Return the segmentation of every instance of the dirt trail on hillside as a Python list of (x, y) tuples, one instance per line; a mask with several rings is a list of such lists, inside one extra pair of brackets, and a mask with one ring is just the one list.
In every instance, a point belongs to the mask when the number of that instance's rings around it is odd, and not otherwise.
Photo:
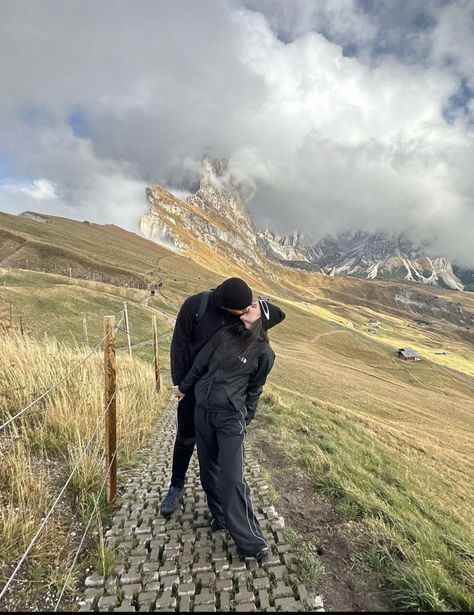
[(326, 611), (359, 612), (390, 612), (394, 610), (380, 581), (373, 572), (363, 566), (357, 547), (348, 535), (349, 524), (327, 499), (315, 493), (308, 480), (285, 459), (285, 454), (270, 438), (267, 432), (256, 423), (252, 430), (250, 438), (258, 461), (267, 471), (271, 472), (272, 482), (278, 494), (278, 508), (291, 525), (310, 545), (311, 550), (316, 554), (325, 566), (326, 574), (321, 586), (320, 591)]
[(152, 297), (153, 296), (149, 295), (143, 298), (142, 302), (143, 304), (157, 312), (166, 318), (172, 327), (174, 327), (176, 321), (176, 317), (169, 313), (154, 306), (149, 306), (149, 302)]

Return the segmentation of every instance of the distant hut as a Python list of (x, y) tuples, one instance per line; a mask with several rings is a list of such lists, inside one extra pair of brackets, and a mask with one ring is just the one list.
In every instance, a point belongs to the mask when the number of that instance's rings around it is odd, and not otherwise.
[(430, 322), (429, 322), (425, 320), (419, 319), (415, 322), (421, 327), (426, 327), (430, 326)]
[(369, 321), (369, 323), (375, 326), (379, 326), (380, 325), (380, 321), (378, 319), (374, 318), (370, 318)]
[(398, 357), (401, 359), (409, 361), (418, 361), (422, 360), (422, 358), (417, 351), (414, 350), (410, 348), (400, 348), (398, 351)]

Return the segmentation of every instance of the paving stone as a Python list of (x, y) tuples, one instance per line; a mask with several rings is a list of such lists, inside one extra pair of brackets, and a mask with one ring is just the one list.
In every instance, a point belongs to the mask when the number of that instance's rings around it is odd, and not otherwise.
[(219, 592), (229, 591), (230, 592), (233, 588), (233, 582), (232, 578), (228, 579), (218, 579), (216, 582), (216, 591)]
[(287, 598), (275, 598), (275, 604), (276, 608), (280, 611), (287, 612), (296, 612), (301, 611), (302, 607), (301, 603), (297, 601), (293, 598), (285, 597)]
[(93, 588), (102, 587), (104, 584), (104, 578), (100, 575), (94, 572), (93, 574), (86, 578), (85, 583), (85, 587), (88, 588)]
[(197, 605), (212, 605), (215, 603), (215, 599), (216, 597), (214, 593), (212, 593), (207, 589), (203, 589), (200, 594), (196, 595), (194, 599), (194, 604)]
[(195, 584), (193, 583), (183, 583), (179, 585), (178, 590), (178, 596), (194, 596), (195, 594)]
[(122, 585), (124, 586), (130, 584), (136, 584), (140, 583), (141, 579), (141, 575), (136, 573), (129, 573), (122, 576), (120, 580)]
[(266, 576), (259, 578), (255, 578), (253, 581), (253, 585), (256, 590), (260, 590), (267, 589), (270, 587), (270, 579)]
[(150, 611), (154, 605), (155, 601), (157, 597), (157, 592), (147, 591), (139, 593), (137, 600), (140, 610), (141, 611)]
[(198, 562), (194, 564), (193, 563), (192, 569), (193, 573), (199, 573), (212, 572), (213, 570), (212, 565), (209, 563), (205, 562), (201, 564), (202, 563)]
[(178, 570), (175, 562), (166, 562), (160, 567), (159, 571), (161, 577), (172, 575), (176, 575)]
[[(192, 459), (186, 478), (184, 504), (169, 518), (162, 517), (159, 512), (161, 501), (168, 491), (175, 437), (176, 402), (172, 401), (160, 420), (153, 446), (143, 449), (142, 454), (149, 457), (143, 467), (135, 469), (121, 496), (123, 502), (106, 534), (107, 544), (116, 547), (118, 563), (107, 583), (96, 573), (91, 574), (86, 583), (86, 591), (80, 603), (81, 611), (109, 611), (130, 612), (138, 608), (141, 612), (151, 610), (167, 612), (178, 609), (182, 612), (214, 612), (218, 603), (220, 611), (291, 611), (307, 609), (324, 611), (321, 597), (309, 598), (305, 586), (290, 574), (294, 557), (282, 531), (284, 520), (269, 500), (269, 488), (262, 477), (259, 465), (252, 462), (252, 449), (247, 450), (246, 473), (260, 524), (271, 551), (261, 563), (252, 558), (239, 558), (234, 541), (227, 532), (210, 532), (210, 516), (205, 495), (200, 484), (198, 461), (196, 455)], [(122, 605), (117, 607), (117, 583), (125, 595)], [(291, 587), (285, 585), (284, 580), (298, 586), (296, 600)], [(272, 588), (271, 580), (278, 583)]]
[(278, 581), (276, 587), (272, 587), (272, 594), (274, 598), (289, 597), (293, 597), (293, 591), (291, 587), (287, 586), (284, 582), (280, 581)]
[(306, 587), (302, 584), (298, 584), (297, 589), (298, 597), (301, 602), (306, 601), (307, 603), (308, 599), (308, 593)]
[(265, 591), (261, 590), (260, 592), (259, 590), (258, 601), (260, 610), (264, 611), (268, 611), (270, 607), (270, 603), (268, 593)]
[(161, 610), (165, 612), (171, 610), (175, 611), (177, 603), (176, 598), (169, 595), (165, 595), (160, 597), (156, 599), (155, 608), (154, 606), (155, 611)]
[(255, 598), (254, 593), (246, 589), (241, 587), (239, 591), (235, 595), (235, 600), (236, 604), (248, 603), (252, 603), (255, 602)]
[(129, 598), (131, 599), (137, 594), (142, 591), (142, 587), (141, 584), (132, 584), (128, 585), (124, 585), (122, 589), (123, 589), (124, 594), (125, 598)]
[(284, 577), (288, 575), (288, 569), (285, 565), (281, 565), (279, 566), (275, 566), (271, 567), (268, 569), (268, 573), (275, 577), (276, 580), (280, 580), (284, 578)]
[(156, 572), (158, 571), (160, 566), (159, 563), (155, 562), (146, 562), (143, 564), (142, 571), (145, 573), (151, 573)]
[(190, 612), (191, 610), (191, 605), (193, 604), (192, 597), (188, 595), (187, 595), (180, 597), (179, 607), (179, 611), (182, 612)]
[(114, 608), (114, 612), (125, 612), (129, 613), (134, 611), (134, 608), (132, 604), (131, 600), (124, 600), (120, 606)]
[(87, 588), (84, 593), (83, 600), (85, 603), (90, 604), (97, 604), (98, 601), (101, 596), (103, 596), (103, 588)]
[(144, 584), (144, 590), (147, 592), (157, 592), (157, 593), (161, 591), (161, 582), (157, 581), (151, 581)]
[[(280, 555), (274, 555), (273, 553), (269, 553), (268, 555), (261, 560), (263, 566), (268, 567), (281, 565)], [(286, 554), (282, 557), (284, 558), (289, 554)]]

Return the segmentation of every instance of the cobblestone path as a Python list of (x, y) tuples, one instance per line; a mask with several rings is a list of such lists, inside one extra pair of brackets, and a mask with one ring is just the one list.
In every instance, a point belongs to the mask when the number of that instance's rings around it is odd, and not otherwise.
[(267, 487), (261, 477), (259, 465), (251, 462), (251, 451), (247, 450), (247, 479), (251, 487), (253, 502), (265, 535), (271, 548), (268, 556), (260, 562), (252, 558), (241, 559), (229, 534), (223, 531), (211, 533), (207, 506), (204, 493), (200, 484), (197, 456), (193, 456), (187, 476), (184, 500), (181, 507), (167, 520), (159, 514), (160, 502), (168, 490), (175, 433), (176, 403), (171, 401), (157, 429), (156, 442), (149, 451), (148, 462), (129, 481), (121, 498), (122, 504), (107, 535), (107, 544), (116, 546), (120, 555), (119, 563), (107, 580), (94, 573), (86, 579), (80, 611), (113, 611), (117, 612), (144, 611), (193, 612), (203, 611), (324, 611), (321, 598), (308, 596), (306, 589), (296, 578), (292, 565), (294, 556), (282, 533), (284, 521), (271, 505)]

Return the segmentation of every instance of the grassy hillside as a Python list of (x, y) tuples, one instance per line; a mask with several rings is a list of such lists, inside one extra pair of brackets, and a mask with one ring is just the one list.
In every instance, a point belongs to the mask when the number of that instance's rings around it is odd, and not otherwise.
[[(286, 456), (286, 463), (304, 473), (312, 488), (328, 497), (346, 514), (371, 564), (386, 579), (400, 608), (443, 610), (472, 609), (474, 546), (471, 541), (473, 488), (474, 372), (473, 333), (474, 296), (411, 284), (329, 277), (271, 266), (265, 279), (243, 271), (229, 259), (213, 264), (208, 250), (181, 257), (118, 227), (93, 225), (53, 218), (45, 223), (1, 214), (0, 230), (25, 240), (20, 252), (36, 242), (73, 253), (100, 269), (101, 263), (120, 271), (122, 276), (114, 285), (72, 276), (36, 272), (5, 266), (13, 262), (12, 244), (0, 249), (0, 320), (5, 330), (18, 330), (20, 314), (29, 336), (40, 339), (46, 334), (68, 342), (84, 342), (82, 320), (87, 318), (91, 345), (102, 337), (103, 315), (120, 311), (127, 300), (134, 343), (150, 340), (150, 314), (159, 316), (161, 359), (166, 369), (172, 318), (186, 296), (212, 286), (228, 275), (241, 275), (249, 280), (256, 293), (271, 294), (288, 314), (283, 324), (270, 332), (277, 360), (269, 379), (270, 388), (259, 420)], [(122, 285), (127, 276), (142, 276), (145, 283), (159, 276), (165, 281), (162, 294), (150, 299), (148, 291)], [(424, 357), (421, 363), (405, 363), (397, 358), (396, 348), (414, 346)], [(150, 361), (150, 347), (145, 344), (134, 347), (134, 356)], [(54, 270), (49, 260), (37, 265), (49, 272)], [(118, 331), (118, 344), (126, 347), (125, 333)], [(368, 322), (371, 317), (381, 321), (375, 328)], [(13, 310), (12, 329), (9, 324), (9, 304)], [(420, 317), (430, 323), (420, 327)]]

